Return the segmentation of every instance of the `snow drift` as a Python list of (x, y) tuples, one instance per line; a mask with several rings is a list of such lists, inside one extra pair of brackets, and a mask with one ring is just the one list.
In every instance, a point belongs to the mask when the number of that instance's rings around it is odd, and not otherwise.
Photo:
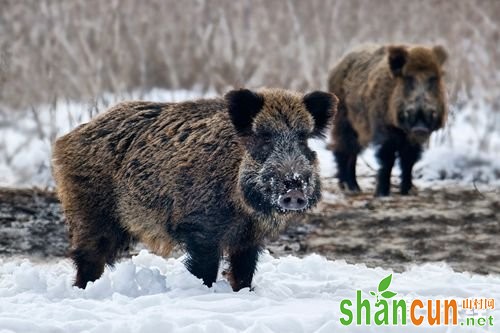
[[(74, 270), (68, 259), (47, 263), (33, 263), (27, 260), (11, 259), (3, 261), (0, 270), (0, 332), (183, 332), (404, 332), (447, 332), (466, 332), (464, 328), (442, 326), (435, 328), (411, 327), (342, 326), (339, 320), (341, 314), (339, 308), (340, 300), (347, 298), (354, 299), (355, 289), (361, 289), (365, 298), (370, 298), (369, 291), (375, 289), (379, 281), (390, 273), (386, 270), (368, 268), (361, 264), (353, 265), (340, 261), (330, 261), (316, 254), (302, 259), (292, 256), (275, 259), (268, 254), (262, 255), (254, 282), (254, 291), (244, 289), (237, 293), (232, 292), (228, 283), (220, 277), (215, 285), (209, 289), (185, 269), (181, 259), (163, 259), (143, 250), (136, 256), (121, 262), (113, 269), (107, 269), (101, 278), (83, 290), (71, 286)], [(404, 298), (447, 298), (488, 297), (500, 300), (500, 277), (475, 275), (454, 272), (444, 264), (427, 264), (410, 267), (402, 274), (395, 273), (391, 288)], [(500, 309), (495, 309), (487, 314), (500, 319)]]

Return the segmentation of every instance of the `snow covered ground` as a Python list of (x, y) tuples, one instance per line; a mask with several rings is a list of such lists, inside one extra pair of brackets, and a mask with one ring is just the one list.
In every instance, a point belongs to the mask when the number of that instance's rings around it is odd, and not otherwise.
[[(391, 272), (380, 269), (372, 269), (360, 264), (353, 265), (340, 261), (329, 261), (317, 255), (312, 255), (305, 258), (287, 257), (276, 259), (267, 254), (262, 255), (254, 281), (255, 291), (244, 289), (237, 293), (232, 292), (227, 282), (222, 278), (210, 289), (184, 269), (181, 259), (164, 259), (143, 251), (139, 255), (118, 264), (113, 270), (107, 269), (101, 279), (83, 291), (71, 286), (74, 271), (68, 259), (47, 263), (34, 263), (19, 259), (2, 261), (0, 268), (0, 332), (121, 332), (318, 332), (451, 332), (474, 332), (485, 331), (496, 332), (500, 317), (499, 308), (480, 315), (496, 318), (495, 327), (470, 329), (459, 326), (452, 327), (440, 326), (433, 329), (409, 325), (405, 327), (343, 326), (339, 321), (341, 315), (339, 306), (342, 299), (354, 300), (357, 288), (363, 291), (363, 298), (370, 299), (369, 291), (376, 289), (379, 281)], [(454, 272), (444, 264), (428, 264), (421, 266), (410, 267), (405, 273), (394, 274), (391, 289), (404, 299), (432, 299), (482, 297), (500, 299), (500, 277), (472, 275)], [(465, 314), (459, 310), (459, 323)]]
[[(60, 101), (54, 105), (43, 105), (25, 112), (11, 112), (4, 110), (0, 114), (0, 186), (54, 186), (50, 170), (51, 143), (57, 137), (68, 132), (79, 124), (86, 122), (98, 112), (103, 111), (120, 101), (135, 99), (158, 101), (179, 101), (201, 97), (210, 97), (215, 94), (203, 94), (190, 91), (172, 91), (156, 89), (146, 93), (136, 92), (122, 96), (104, 95), (99, 100), (86, 103), (77, 103), (69, 101)], [(460, 112), (452, 111), (446, 128), (432, 135), (429, 148), (415, 168), (415, 178), (428, 181), (449, 180), (470, 184), (474, 181), (479, 183), (500, 184), (500, 114), (488, 109), (488, 105), (480, 103), (469, 103)], [(331, 152), (326, 150), (324, 141), (315, 141), (311, 144), (319, 153), (323, 176), (330, 177), (336, 173)], [(359, 174), (371, 173), (378, 167), (372, 149), (367, 149), (359, 163)]]

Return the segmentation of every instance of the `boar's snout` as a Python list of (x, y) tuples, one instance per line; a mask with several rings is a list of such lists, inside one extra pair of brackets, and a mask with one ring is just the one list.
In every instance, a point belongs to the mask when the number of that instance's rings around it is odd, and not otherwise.
[(296, 211), (305, 209), (307, 207), (308, 203), (307, 199), (302, 191), (296, 190), (290, 190), (284, 194), (279, 196), (278, 203), (280, 208), (284, 210)]
[(417, 124), (417, 125), (412, 127), (411, 131), (414, 136), (419, 137), (426, 138), (430, 135), (430, 131), (429, 128), (421, 124)]

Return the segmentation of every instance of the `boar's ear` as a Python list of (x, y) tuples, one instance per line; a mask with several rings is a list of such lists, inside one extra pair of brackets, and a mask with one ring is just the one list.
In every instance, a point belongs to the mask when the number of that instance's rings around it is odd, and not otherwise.
[(247, 135), (251, 133), (253, 119), (261, 110), (265, 101), (262, 96), (247, 89), (230, 90), (224, 97), (228, 105), (228, 109), (231, 120), (236, 130), (239, 135)]
[(408, 52), (405, 47), (401, 46), (391, 46), (388, 50), (389, 65), (392, 72), (394, 76), (399, 76), (402, 74), (402, 70), (407, 61), (408, 56)]
[(448, 57), (448, 54), (444, 47), (440, 45), (437, 45), (432, 48), (432, 49), (440, 65), (443, 65), (446, 61)]
[(315, 91), (305, 95), (303, 99), (306, 109), (310, 112), (313, 117), (315, 123), (313, 132), (313, 136), (322, 137), (324, 136), (324, 131), (328, 125), (329, 121), (335, 114), (337, 110), (338, 98), (333, 94), (320, 91)]

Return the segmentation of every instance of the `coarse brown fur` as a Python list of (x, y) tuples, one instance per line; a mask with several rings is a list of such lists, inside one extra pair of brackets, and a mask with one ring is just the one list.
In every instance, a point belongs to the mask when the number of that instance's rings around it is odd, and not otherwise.
[[(283, 211), (282, 197), (291, 191), (300, 197), (287, 200), (306, 200), (308, 206), (298, 207), (306, 209), (314, 206), (320, 198), (316, 155), (307, 148), (307, 137), (321, 134), (336, 109), (336, 98), (328, 93), (314, 92), (306, 96), (284, 90), (265, 89), (256, 93), (243, 89), (229, 92), (225, 98), (206, 99), (180, 103), (127, 102), (116, 106), (57, 140), (53, 155), (53, 173), (69, 227), (72, 257), (77, 267), (76, 285), (83, 288), (102, 274), (105, 264), (113, 264), (118, 253), (135, 240), (143, 242), (155, 253), (166, 257), (175, 245), (182, 245), (188, 253), (187, 268), (209, 286), (215, 281), (220, 258), (224, 250), (232, 266), (228, 277), (234, 290), (249, 287), (264, 238), (278, 232), (293, 213)], [(300, 173), (301, 179), (289, 178), (292, 170)]]
[(400, 159), (402, 170), (401, 193), (407, 195), (412, 185), (411, 174), (414, 163), (419, 159), (423, 144), (432, 132), (444, 126), (447, 114), (446, 93), (443, 77), (443, 65), (448, 55), (442, 46), (427, 47), (418, 45), (392, 45), (386, 46), (372, 45), (360, 48), (349, 53), (334, 67), (330, 74), (328, 83), (329, 91), (338, 96), (339, 100), (338, 113), (335, 119), (332, 134), (333, 141), (331, 145), (338, 165), (340, 187), (356, 192), (360, 190), (356, 180), (355, 169), (357, 154), (371, 143), (378, 146), (377, 156), (381, 164), (378, 176), (377, 195), (389, 195), (390, 175), (396, 156)]

